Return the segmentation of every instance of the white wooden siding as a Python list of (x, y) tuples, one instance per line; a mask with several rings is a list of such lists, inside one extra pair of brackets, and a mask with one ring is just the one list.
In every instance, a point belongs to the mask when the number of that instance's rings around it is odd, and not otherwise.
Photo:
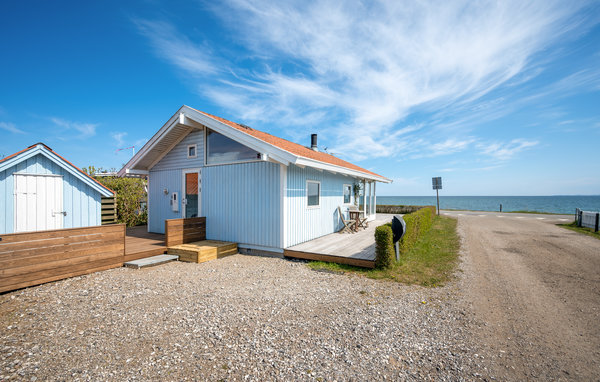
[(281, 247), (280, 178), (280, 169), (278, 164), (267, 162), (255, 162), (251, 163), (234, 164), (203, 167), (202, 172), (202, 215), (207, 217), (207, 239), (228, 241), (269, 249), (277, 249)]
[[(173, 212), (170, 203), (170, 197), (173, 192), (178, 192), (180, 196), (178, 203), (181, 203), (181, 199), (182, 173), (181, 169), (171, 169), (173, 170), (154, 171), (150, 171), (149, 176), (148, 205), (151, 211), (149, 211), (148, 228), (149, 232), (164, 233), (164, 223), (165, 219), (182, 218), (182, 211), (181, 204), (178, 212)], [(169, 194), (163, 193), (166, 188)]]
[[(348, 206), (343, 204), (343, 184), (354, 184), (354, 178), (306, 167), (302, 168), (292, 165), (287, 169), (286, 212), (286, 246), (292, 246), (325, 235), (338, 231), (343, 226), (336, 210), (339, 205), (347, 218)], [(307, 207), (306, 180), (319, 181), (321, 184), (320, 207)]]

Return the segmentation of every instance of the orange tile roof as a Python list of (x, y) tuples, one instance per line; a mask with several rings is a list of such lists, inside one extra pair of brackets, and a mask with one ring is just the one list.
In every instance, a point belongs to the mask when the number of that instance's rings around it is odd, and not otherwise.
[(222, 118), (191, 108), (209, 117), (263, 141), (274, 146), (298, 156), (349, 169), (386, 179), (385, 177), (341, 159), (329, 154), (311, 149), (302, 145), (272, 135)]
[(53, 150), (48, 146), (41, 142), (37, 143), (17, 152), (6, 157), (0, 160), (0, 164), (1, 163), (9, 159), (29, 150), (39, 145), (43, 146), (48, 150), (56, 155), (74, 168), (81, 173), (105, 189), (115, 194), (115, 192), (101, 183), (73, 164), (69, 161)]

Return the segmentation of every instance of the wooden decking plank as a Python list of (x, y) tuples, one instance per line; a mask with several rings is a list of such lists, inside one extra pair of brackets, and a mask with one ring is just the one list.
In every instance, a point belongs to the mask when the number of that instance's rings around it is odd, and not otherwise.
[(392, 216), (388, 214), (378, 214), (377, 219), (370, 222), (367, 229), (361, 229), (355, 233), (335, 233), (323, 236), (313, 240), (302, 243), (289, 247), (284, 250), (284, 255), (290, 257), (305, 258), (303, 259), (326, 261), (360, 266), (373, 267), (375, 256), (375, 249), (374, 232), (376, 227), (390, 221)]

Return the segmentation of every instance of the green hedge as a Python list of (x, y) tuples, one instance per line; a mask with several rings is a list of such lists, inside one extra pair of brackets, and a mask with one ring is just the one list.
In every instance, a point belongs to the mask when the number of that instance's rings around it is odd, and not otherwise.
[(393, 243), (393, 234), (390, 223), (379, 226), (375, 228), (376, 253), (375, 260), (375, 264), (376, 268), (389, 268), (395, 259), (395, 253)]
[[(403, 218), (406, 224), (406, 232), (400, 243), (400, 257), (410, 249), (423, 233), (427, 232), (431, 228), (436, 211), (435, 206), (426, 206), (414, 212), (404, 215)], [(389, 268), (395, 261), (395, 253), (393, 243), (393, 235), (390, 222), (385, 224), (377, 227), (375, 231), (376, 255), (375, 264), (377, 268)]]

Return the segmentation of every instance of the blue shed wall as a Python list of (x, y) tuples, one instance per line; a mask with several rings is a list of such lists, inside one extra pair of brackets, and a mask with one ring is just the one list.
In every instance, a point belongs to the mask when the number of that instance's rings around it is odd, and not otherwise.
[(14, 178), (13, 173), (42, 174), (63, 175), (63, 210), (68, 213), (63, 219), (63, 228), (72, 228), (101, 225), (101, 196), (99, 192), (72, 175), (60, 166), (42, 154), (39, 154), (20, 162), (5, 170), (0, 172), (0, 233), (14, 233)]
[(253, 162), (247, 163), (204, 167), (202, 171), (202, 207), (201, 216), (207, 216), (207, 239), (220, 240), (252, 245), (260, 247), (281, 248), (280, 177), (280, 165), (269, 162)]
[[(337, 207), (340, 206), (347, 219), (348, 205), (343, 205), (343, 184), (354, 184), (355, 179), (349, 176), (345, 176), (324, 171), (319, 171), (310, 167), (301, 168), (294, 165), (290, 165), (287, 172), (286, 207), (286, 247), (291, 246), (323, 236), (340, 230), (343, 226), (338, 214)], [(316, 208), (307, 208), (306, 180), (320, 181), (321, 185), (320, 207)]]

